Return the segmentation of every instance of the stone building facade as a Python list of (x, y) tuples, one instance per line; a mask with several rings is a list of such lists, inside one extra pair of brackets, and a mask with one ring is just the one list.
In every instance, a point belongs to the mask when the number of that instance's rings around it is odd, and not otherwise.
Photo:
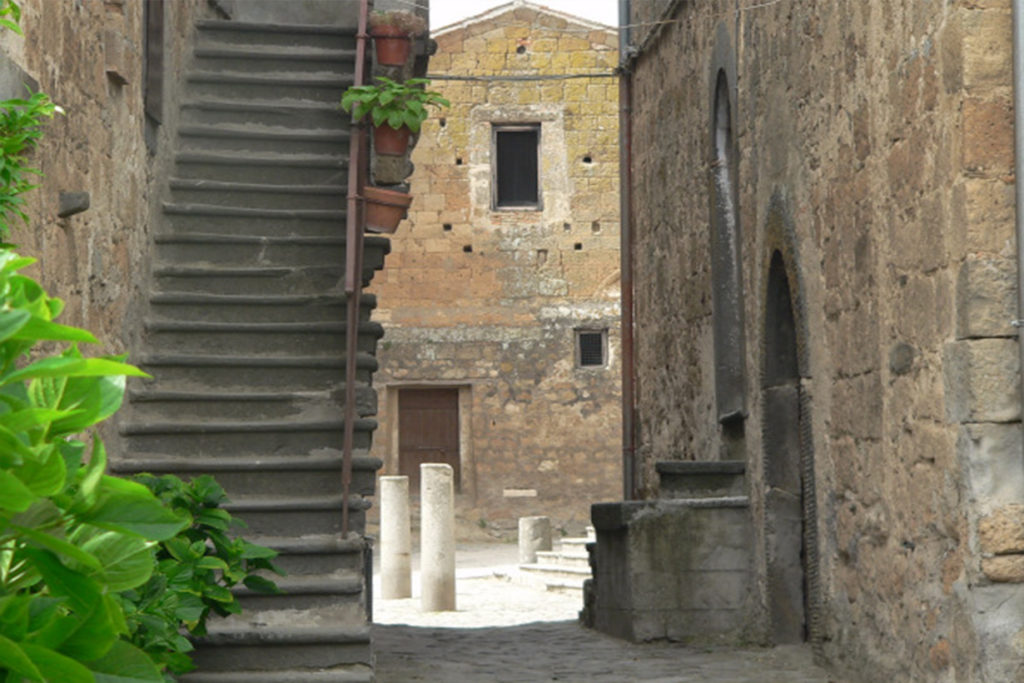
[[(825, 663), (854, 681), (996, 682), (1024, 679), (1024, 498), (1015, 277), (1011, 36), (1010, 1), (752, 3), (649, 1), (631, 3), (632, 86), (631, 235), (635, 285), (636, 489), (644, 499), (658, 496), (658, 462), (742, 460), (753, 530), (748, 609), (755, 639), (813, 641)], [(780, 595), (789, 580), (795, 584), (795, 629), (780, 628)], [(794, 558), (791, 566), (776, 572), (784, 555)]]
[[(448, 461), (458, 470), (457, 514), (467, 524), (501, 532), (513, 529), (517, 516), (549, 514), (556, 526), (582, 528), (590, 501), (618, 495), (620, 489), (619, 274), (616, 35), (613, 29), (522, 2), (514, 2), (432, 33), (438, 47), (431, 59), (432, 86), (453, 103), (449, 110), (433, 115), (425, 124), (414, 152), (410, 215), (393, 238), (387, 270), (376, 278), (370, 291), (379, 297), (375, 317), (385, 324), (378, 375), (380, 429), (373, 447), (389, 473), (416, 476), (419, 462)], [(513, 178), (529, 176), (536, 186), (519, 186)]]

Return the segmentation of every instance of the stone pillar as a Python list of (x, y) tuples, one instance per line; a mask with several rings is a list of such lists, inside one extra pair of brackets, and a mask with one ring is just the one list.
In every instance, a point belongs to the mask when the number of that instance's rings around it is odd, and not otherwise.
[(531, 564), (537, 562), (537, 551), (550, 551), (552, 547), (552, 541), (550, 519), (544, 516), (519, 517), (518, 534), (519, 564)]
[(453, 468), (446, 464), (421, 464), (421, 548), (420, 567), (422, 611), (455, 611), (455, 560)]
[(405, 476), (381, 476), (380, 481), (381, 496), (380, 503), (380, 529), (381, 589), (380, 598), (385, 599), (399, 599), (412, 597), (411, 584), (411, 535), (409, 501), (409, 478)]

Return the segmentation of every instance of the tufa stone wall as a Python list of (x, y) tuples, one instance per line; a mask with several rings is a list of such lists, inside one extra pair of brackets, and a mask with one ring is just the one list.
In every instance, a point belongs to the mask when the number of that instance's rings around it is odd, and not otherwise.
[[(25, 38), (5, 31), (0, 39), (0, 59), (20, 70), (67, 112), (46, 124), (43, 138), (30, 163), (43, 172), (38, 188), (26, 196), (31, 225), (15, 227), (10, 238), (24, 254), (39, 258), (36, 273), (51, 293), (66, 300), (65, 323), (87, 326), (100, 339), (105, 353), (130, 351), (139, 320), (139, 303), (148, 273), (148, 249), (153, 178), (162, 160), (146, 150), (143, 105), (144, 44), (143, 2), (120, 0), (80, 0), (76, 2), (24, 1), (21, 25)], [(165, 65), (172, 74), (190, 30), (192, 15), (206, 4), (197, 0), (165, 2)], [(66, 218), (58, 217), (61, 192), (89, 194), (89, 209)], [(13, 83), (14, 90), (4, 96), (21, 96), (25, 91)]]
[[(381, 422), (374, 449), (391, 475), (398, 471), (397, 393), (404, 386), (460, 387), (461, 493), (456, 504), (461, 520), (501, 533), (514, 532), (517, 516), (550, 515), (557, 526), (582, 530), (591, 501), (618, 497), (621, 488), (618, 210), (617, 81), (614, 77), (511, 81), (501, 77), (611, 73), (617, 62), (615, 31), (519, 2), (434, 33), (439, 49), (431, 58), (431, 72), (446, 77), (500, 77), (496, 80), (435, 80), (431, 86), (452, 101), (452, 108), (426, 121), (414, 152), (409, 218), (394, 236), (387, 266), (370, 288), (380, 298), (375, 317), (387, 327), (380, 351)], [(540, 124), (540, 210), (491, 210), (492, 124)], [(605, 367), (577, 368), (574, 329), (608, 330), (608, 362)]]
[(765, 633), (770, 633), (764, 457), (762, 376), (769, 263), (777, 251), (785, 262), (796, 320), (802, 413), (813, 458), (812, 494), (817, 507), (819, 594), (809, 598), (817, 611), (819, 652), (832, 667), (858, 680), (999, 681), (1024, 677), (1024, 549), (1019, 502), (1024, 496), (1015, 316), (1016, 298), (1013, 227), (1010, 10), (1008, 0), (906, 3), (869, 2), (770, 4), (736, 12), (734, 2), (674, 3), (673, 14), (653, 17), (643, 2), (633, 20), (671, 19), (652, 36), (635, 66), (633, 154), (640, 474), (642, 488), (653, 496), (658, 459), (718, 460), (726, 437), (715, 415), (709, 184), (713, 91), (719, 70), (730, 75), (745, 308), (747, 407), (741, 458), (747, 459)]

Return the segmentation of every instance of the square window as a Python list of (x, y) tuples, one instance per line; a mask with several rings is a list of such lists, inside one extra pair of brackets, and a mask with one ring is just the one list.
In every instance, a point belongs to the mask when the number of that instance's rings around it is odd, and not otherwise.
[(578, 367), (603, 367), (607, 365), (607, 330), (576, 330), (576, 362)]
[(538, 123), (529, 125), (495, 125), (493, 129), (492, 150), (492, 201), (494, 209), (518, 209), (537, 210), (541, 208), (539, 176), (539, 159), (540, 127)]

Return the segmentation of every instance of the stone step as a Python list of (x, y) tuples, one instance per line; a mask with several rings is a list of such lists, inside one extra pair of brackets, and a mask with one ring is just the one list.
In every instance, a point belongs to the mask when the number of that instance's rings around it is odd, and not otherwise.
[(744, 495), (746, 491), (745, 486), (745, 461), (662, 461), (655, 464), (660, 482), (659, 497), (669, 499), (712, 498)]
[(341, 669), (317, 670), (306, 668), (299, 668), (287, 670), (255, 670), (211, 672), (207, 671), (198, 671), (178, 677), (179, 683), (373, 683), (375, 679), (372, 669), (364, 665), (350, 665)]
[[(177, 420), (198, 419), (246, 419), (257, 420), (290, 418), (323, 419), (342, 414), (344, 399), (344, 384), (319, 391), (282, 391), (271, 389), (262, 391), (244, 390), (226, 390), (218, 387), (191, 391), (174, 391), (161, 389), (132, 387), (128, 392), (131, 420), (140, 422), (171, 417)], [(358, 384), (355, 388), (357, 413), (361, 417), (375, 415), (377, 407), (376, 392), (369, 386)]]
[(547, 590), (565, 590), (582, 592), (583, 584), (586, 579), (591, 578), (590, 568), (582, 569), (570, 566), (554, 564), (538, 564), (525, 564), (519, 566), (519, 579), (530, 585), (542, 586)]
[[(149, 353), (142, 356), (138, 363), (150, 373), (163, 389), (179, 391), (202, 390), (214, 388), (265, 391), (271, 388), (286, 391), (301, 391), (333, 389), (343, 380), (346, 363), (343, 357), (317, 356), (293, 356), (166, 354)], [(356, 380), (368, 384), (371, 374), (379, 368), (376, 358), (369, 354), (359, 353), (356, 359)]]
[(327, 237), (345, 234), (346, 210), (300, 209), (281, 209), (229, 206), (214, 204), (185, 204), (168, 202), (162, 206), (165, 217), (164, 225), (174, 232), (185, 234), (191, 233), (260, 236), (278, 236)]
[(288, 70), (348, 74), (354, 72), (355, 50), (299, 45), (274, 46), (265, 44), (251, 45), (208, 41), (193, 50), (194, 67), (199, 70), (252, 71), (264, 73)]
[[(178, 127), (179, 143), (178, 149), (187, 150), (264, 152), (271, 153), (320, 153), (350, 143), (348, 130), (334, 128), (316, 129), (300, 129), (292, 127), (272, 127), (249, 123), (222, 123), (213, 125), (205, 124), (186, 124)], [(338, 117), (349, 116), (339, 110)]]
[(351, 50), (355, 48), (355, 29), (335, 26), (288, 24), (274, 24), (211, 19), (197, 21), (197, 48), (238, 46), (252, 46), (256, 48), (264, 48), (288, 46), (304, 48)]
[(327, 185), (343, 183), (347, 177), (347, 158), (336, 154), (318, 153), (305, 153), (256, 152), (247, 150), (227, 151), (186, 150), (175, 153), (175, 177), (233, 182), (291, 185)]
[(252, 542), (272, 548), (279, 553), (273, 562), (290, 575), (323, 574), (351, 571), (362, 571), (364, 566), (364, 550), (366, 546), (365, 540), (350, 533), (348, 538), (344, 538), (338, 534), (312, 534), (302, 531), (285, 536), (269, 536), (246, 532), (246, 538)]
[(159, 292), (151, 295), (150, 304), (153, 315), (163, 319), (170, 319), (244, 324), (306, 322), (333, 322), (345, 318), (347, 301), (343, 295), (284, 295), (270, 296), (259, 294), (246, 295), (242, 294), (221, 295), (198, 292)]
[(347, 188), (341, 184), (327, 185), (287, 185), (260, 183), (248, 183), (213, 181), (209, 180), (171, 178), (170, 183), (171, 193), (176, 204), (242, 206), (250, 208), (303, 209), (343, 211), (346, 207), (347, 197)]
[[(199, 266), (263, 268), (301, 268), (338, 267), (345, 263), (345, 239), (343, 234), (335, 237), (252, 236), (192, 233), (155, 235), (154, 239), (158, 249), (158, 267), (195, 267)], [(390, 249), (389, 240), (367, 235), (364, 246), (364, 271), (383, 268), (383, 259)]]
[[(121, 426), (119, 431), (126, 438), (129, 451), (135, 457), (152, 454), (183, 453), (198, 456), (229, 456), (233, 454), (280, 454), (309, 452), (318, 449), (339, 447), (342, 442), (344, 422), (340, 419), (319, 421), (214, 420), (200, 421), (128, 423)], [(360, 417), (355, 422), (354, 447), (361, 449), (369, 449), (371, 432), (376, 428), (376, 421)]]
[(215, 70), (211, 71), (190, 71), (185, 78), (185, 98), (196, 99), (214, 96), (223, 99), (237, 99), (245, 101), (256, 99), (265, 99), (277, 96), (304, 101), (339, 103), (344, 90), (353, 84), (352, 74), (341, 75), (329, 72), (298, 72), (294, 73), (280, 72), (254, 72)]
[[(225, 507), (232, 515), (240, 517), (255, 534), (278, 536), (299, 532), (311, 534), (335, 534), (341, 532), (342, 510), (342, 496), (337, 494), (322, 496), (303, 495), (299, 496), (237, 496)], [(349, 495), (349, 513), (352, 527), (362, 529), (365, 525), (365, 511), (371, 503), (355, 493)]]
[(363, 602), (363, 576), (361, 570), (343, 572), (327, 575), (267, 576), (275, 582), (281, 592), (268, 594), (254, 591), (240, 584), (231, 589), (245, 613), (288, 609), (293, 610), (313, 610), (330, 607), (339, 620), (358, 622), (365, 618), (365, 606)]
[[(256, 266), (233, 267), (229, 266), (202, 266), (182, 264), (157, 266), (153, 273), (159, 291), (197, 292), (227, 294), (250, 294), (255, 292), (272, 296), (301, 294), (306, 295), (339, 289), (343, 283), (343, 268), (340, 264), (305, 267), (287, 266), (278, 267)], [(371, 277), (373, 271), (371, 263), (364, 273)], [(364, 305), (374, 305), (374, 300), (364, 300)]]
[(350, 115), (340, 113), (337, 102), (310, 102), (277, 98), (262, 100), (250, 100), (246, 101), (228, 100), (215, 97), (186, 99), (181, 106), (182, 123), (186, 125), (194, 124), (205, 125), (231, 124), (235, 125), (246, 124), (289, 127), (295, 126), (297, 121), (302, 121), (304, 125), (330, 129), (347, 130), (351, 123)]
[(587, 553), (560, 551), (537, 551), (537, 564), (550, 565), (562, 567), (572, 567), (589, 571), (589, 557)]
[(212, 621), (208, 626), (208, 635), (197, 642), (193, 658), (199, 669), (205, 673), (222, 671), (237, 672), (254, 668), (261, 670), (276, 670), (305, 668), (314, 669), (356, 664), (372, 666), (372, 654), (370, 644), (370, 630), (368, 624), (348, 625), (329, 623), (294, 624), (284, 623), (248, 623), (229, 619)]
[[(327, 448), (299, 454), (266, 455), (261, 452), (236, 454), (218, 457), (197, 457), (170, 455), (137, 456), (118, 460), (110, 465), (113, 471), (126, 474), (145, 472), (156, 475), (171, 474), (184, 478), (206, 475), (213, 476), (224, 489), (230, 499), (242, 494), (259, 496), (282, 495), (299, 496), (305, 494), (317, 496), (329, 496), (341, 490), (342, 472), (342, 458), (340, 450)], [(375, 491), (376, 472), (381, 466), (381, 461), (363, 453), (353, 453), (350, 492), (365, 496), (373, 496)]]
[[(167, 349), (182, 353), (204, 353), (221, 354), (233, 352), (249, 354), (261, 353), (274, 354), (291, 352), (308, 355), (345, 353), (347, 325), (340, 322), (239, 322), (150, 319), (144, 323), (154, 350)], [(377, 343), (384, 333), (382, 325), (374, 322), (365, 322), (359, 325), (357, 345), (360, 352), (373, 353)]]

